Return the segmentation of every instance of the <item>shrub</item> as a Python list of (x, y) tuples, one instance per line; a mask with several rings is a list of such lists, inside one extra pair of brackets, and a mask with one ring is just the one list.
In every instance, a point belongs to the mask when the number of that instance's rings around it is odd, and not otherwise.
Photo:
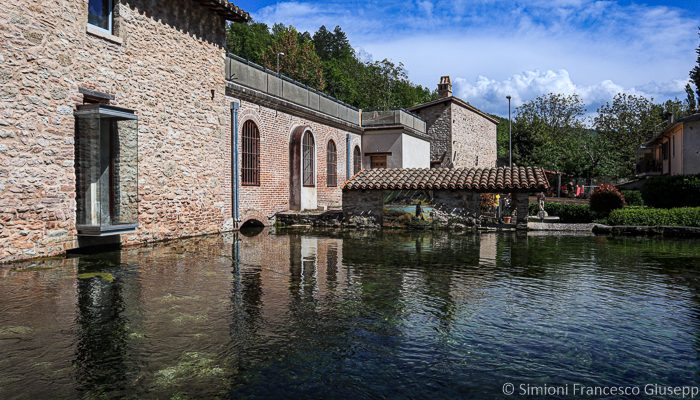
[(625, 201), (624, 197), (614, 185), (606, 184), (602, 184), (595, 189), (590, 198), (590, 209), (596, 216), (605, 217), (609, 215), (612, 210), (618, 209), (624, 207)]
[(611, 212), (607, 219), (607, 223), (611, 225), (660, 226), (683, 226), (700, 227), (700, 207), (690, 208), (683, 208), (663, 209), (640, 207), (627, 207), (622, 209), (618, 209)]
[(635, 190), (624, 190), (620, 192), (624, 195), (625, 203), (629, 206), (644, 206), (644, 202), (643, 200), (641, 191)]
[[(545, 211), (552, 216), (558, 216), (561, 222), (570, 223), (590, 223), (593, 219), (588, 205), (582, 204), (569, 204), (561, 203), (545, 202)], [(529, 206), (529, 211), (530, 215), (537, 215), (539, 208), (538, 203), (531, 203)]]
[(687, 207), (700, 207), (700, 175), (692, 175), (690, 176), (661, 176), (649, 178), (645, 183), (642, 189), (642, 194), (645, 204), (651, 207), (662, 208)]

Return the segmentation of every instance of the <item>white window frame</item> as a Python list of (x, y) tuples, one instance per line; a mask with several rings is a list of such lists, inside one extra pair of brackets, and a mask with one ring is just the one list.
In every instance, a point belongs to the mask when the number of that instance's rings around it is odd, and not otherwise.
[(108, 29), (105, 29), (89, 22), (89, 4), (88, 7), (88, 24), (91, 28), (104, 33), (111, 35), (113, 35), (113, 21), (114, 3), (113, 5), (114, 0), (108, 0), (108, 8), (109, 12), (108, 17)]

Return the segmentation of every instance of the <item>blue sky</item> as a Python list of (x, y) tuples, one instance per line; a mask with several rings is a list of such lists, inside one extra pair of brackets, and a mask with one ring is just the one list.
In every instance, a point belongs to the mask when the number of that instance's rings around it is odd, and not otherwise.
[(515, 106), (547, 92), (579, 93), (592, 111), (620, 91), (652, 97), (658, 101), (676, 97), (685, 98), (683, 89), (695, 60), (695, 49), (700, 41), (697, 34), (700, 23), (700, 0), (658, 1), (541, 0), (519, 1), (484, 0), (342, 1), (258, 1), (240, 0), (234, 2), (262, 22), (291, 24), (302, 30), (314, 32), (321, 24), (331, 28), (339, 24), (347, 33), (352, 43), (364, 57), (375, 59), (387, 58), (404, 63), (413, 81), (434, 88), (441, 75), (450, 75), (456, 88), (454, 93), (485, 111), (503, 115), (507, 114), (506, 94), (512, 95)]

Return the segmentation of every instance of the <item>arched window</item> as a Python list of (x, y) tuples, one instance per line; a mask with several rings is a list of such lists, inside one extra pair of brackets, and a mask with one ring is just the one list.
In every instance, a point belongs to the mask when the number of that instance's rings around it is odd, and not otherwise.
[(337, 187), (337, 151), (336, 146), (333, 140), (329, 140), (327, 147), (327, 158), (326, 156), (327, 164), (327, 187)]
[(315, 154), (315, 144), (313, 136), (311, 132), (307, 131), (304, 135), (302, 142), (303, 176), (303, 186), (311, 187), (315, 187), (315, 162), (314, 158)]
[(254, 122), (249, 120), (243, 124), (242, 135), (242, 164), (241, 168), (242, 180), (242, 185), (253, 186), (260, 186), (260, 138), (258, 128)]
[(355, 174), (359, 173), (362, 167), (361, 152), (359, 146), (355, 146), (354, 151), (353, 161), (354, 163), (353, 174)]

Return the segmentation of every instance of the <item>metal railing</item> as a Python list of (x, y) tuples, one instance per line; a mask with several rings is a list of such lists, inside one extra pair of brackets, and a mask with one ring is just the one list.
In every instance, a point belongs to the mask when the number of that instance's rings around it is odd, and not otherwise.
[(281, 74), (278, 74), (259, 65), (232, 54), (228, 54), (226, 61), (226, 79), (235, 83), (319, 112), (355, 125), (360, 125), (361, 121), (360, 110)]
[(402, 109), (397, 110), (375, 111), (362, 111), (362, 126), (366, 127), (375, 126), (402, 125), (413, 129), (421, 133), (426, 133), (426, 122), (421, 118), (414, 114)]

